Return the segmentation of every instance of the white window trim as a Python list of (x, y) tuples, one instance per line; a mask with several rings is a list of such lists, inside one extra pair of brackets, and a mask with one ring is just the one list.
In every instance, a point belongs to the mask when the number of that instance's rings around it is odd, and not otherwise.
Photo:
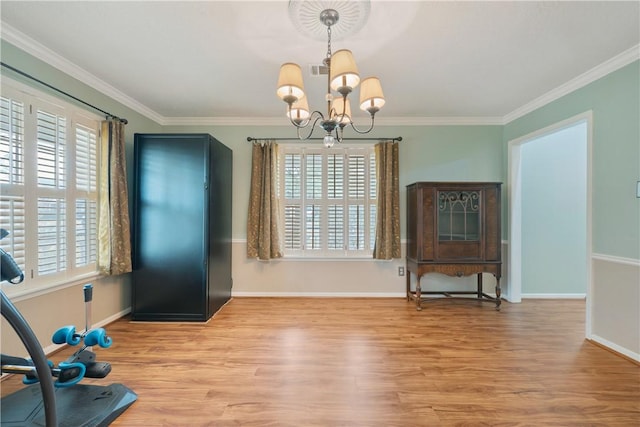
[[(284, 257), (277, 260), (286, 261), (375, 261), (373, 257), (373, 242), (369, 242), (370, 238), (366, 230), (370, 230), (370, 218), (368, 206), (372, 204), (377, 206), (377, 199), (372, 202), (368, 200), (366, 204), (364, 229), (367, 234), (365, 238), (365, 244), (372, 247), (362, 250), (331, 250), (327, 249), (321, 250), (293, 250), (284, 248)], [(343, 143), (328, 149), (318, 145), (310, 146), (310, 143), (286, 143), (279, 145), (279, 173), (278, 180), (279, 186), (278, 190), (281, 197), (280, 213), (282, 222), (282, 229), (284, 233), (284, 162), (285, 154), (294, 152), (313, 153), (323, 153), (330, 154), (332, 150), (336, 151), (341, 149), (347, 150), (345, 158), (345, 174), (347, 169), (349, 150), (359, 150), (366, 151), (370, 156), (375, 156), (374, 144), (353, 144)], [(366, 165), (365, 198), (369, 197), (369, 165)], [(323, 241), (326, 240), (327, 225), (326, 218), (322, 218), (321, 228), (323, 236)], [(348, 217), (348, 204), (346, 200), (344, 216)], [(325, 206), (330, 202), (324, 198), (319, 204)], [(323, 158), (324, 167), (323, 172), (326, 177), (326, 158)], [(302, 215), (304, 215), (305, 200), (302, 200)], [(326, 196), (325, 186), (327, 182), (323, 180), (323, 192)], [(348, 197), (347, 188), (345, 184), (344, 198)], [(348, 234), (345, 238), (345, 246), (348, 239)], [(345, 175), (345, 183), (349, 178)], [(304, 157), (301, 164), (304, 165)], [(304, 230), (302, 234), (304, 240)]]
[[(18, 100), (24, 104), (24, 119), (25, 135), (27, 127), (36, 128), (36, 117), (35, 110), (30, 114), (30, 105), (35, 105), (46, 108), (48, 112), (64, 115), (67, 119), (67, 142), (74, 140), (66, 146), (68, 150), (75, 150), (75, 126), (80, 125), (95, 130), (98, 145), (100, 138), (100, 122), (103, 117), (18, 81), (2, 76), (0, 90), (3, 96)], [(3, 282), (0, 287), (8, 296), (17, 301), (94, 280), (102, 277), (98, 272), (96, 263), (81, 267), (75, 267), (70, 271), (47, 275), (33, 280), (30, 276), (30, 269), (37, 268), (37, 233), (26, 233), (27, 263), (24, 273), (26, 278), (21, 284), (14, 285)], [(36, 180), (35, 160), (37, 147), (35, 143), (31, 143), (25, 139), (24, 156), (25, 180)], [(67, 162), (68, 176), (74, 177), (67, 180), (66, 197), (75, 194), (74, 199), (84, 192), (76, 189), (72, 185), (75, 181), (75, 162)], [(32, 186), (25, 191), (25, 210), (33, 209), (38, 197), (44, 192), (36, 192)], [(67, 262), (70, 267), (75, 260), (75, 242), (72, 238), (68, 243)], [(75, 217), (67, 214), (67, 226), (68, 230), (75, 229)], [(2, 184), (0, 188), (4, 192), (14, 192), (11, 185)], [(34, 222), (30, 222), (28, 226), (37, 225), (37, 216)], [(99, 198), (96, 194), (95, 199), (99, 205)], [(99, 174), (97, 178), (99, 184)]]

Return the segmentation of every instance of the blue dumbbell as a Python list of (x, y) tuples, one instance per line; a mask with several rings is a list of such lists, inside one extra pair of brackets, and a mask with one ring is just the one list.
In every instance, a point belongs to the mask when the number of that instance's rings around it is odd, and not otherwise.
[(71, 325), (66, 326), (62, 327), (55, 331), (52, 337), (53, 344), (68, 344), (74, 346), (80, 343), (82, 336), (76, 333), (75, 326)]
[(90, 346), (98, 345), (103, 348), (109, 348), (112, 343), (112, 339), (106, 335), (106, 332), (104, 328), (96, 328), (98, 329), (93, 329), (88, 332), (84, 337), (84, 341), (85, 345)]

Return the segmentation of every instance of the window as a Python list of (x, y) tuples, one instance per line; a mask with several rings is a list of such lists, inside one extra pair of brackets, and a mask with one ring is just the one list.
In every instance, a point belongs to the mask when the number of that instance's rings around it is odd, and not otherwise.
[(25, 274), (24, 287), (40, 288), (72, 281), (97, 271), (98, 167), (98, 143), (99, 119), (81, 110), (16, 83), (3, 81), (2, 92), (0, 96), (0, 227), (8, 230), (10, 234), (0, 241), (0, 246), (12, 255)]
[(356, 256), (367, 257), (372, 255), (375, 239), (376, 204), (375, 156), (373, 147), (312, 148), (289, 145), (281, 146), (279, 156), (279, 191), (283, 222), (284, 256), (315, 257), (335, 257)]

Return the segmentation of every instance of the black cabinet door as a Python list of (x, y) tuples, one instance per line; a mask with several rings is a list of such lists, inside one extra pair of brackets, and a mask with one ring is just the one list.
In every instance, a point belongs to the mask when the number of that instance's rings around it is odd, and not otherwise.
[(209, 189), (209, 290), (208, 306), (209, 315), (212, 315), (230, 299), (232, 286), (232, 256), (231, 252), (232, 224), (231, 208), (232, 204), (232, 151), (223, 144), (212, 138), (210, 162)]
[(206, 265), (208, 254), (207, 228), (208, 216), (208, 185), (206, 181), (208, 174), (209, 145), (207, 139), (200, 136), (143, 135), (137, 134), (135, 138), (134, 228), (134, 259), (132, 313), (134, 320), (207, 320), (208, 287)]

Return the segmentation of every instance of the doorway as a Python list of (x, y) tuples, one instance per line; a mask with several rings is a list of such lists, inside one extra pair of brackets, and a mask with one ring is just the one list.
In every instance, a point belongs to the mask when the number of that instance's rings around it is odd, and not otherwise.
[(509, 240), (509, 265), (505, 297), (511, 302), (520, 302), (523, 297), (556, 298), (578, 298), (586, 296), (587, 337), (590, 333), (591, 241), (591, 143), (592, 113), (587, 112), (508, 142)]

